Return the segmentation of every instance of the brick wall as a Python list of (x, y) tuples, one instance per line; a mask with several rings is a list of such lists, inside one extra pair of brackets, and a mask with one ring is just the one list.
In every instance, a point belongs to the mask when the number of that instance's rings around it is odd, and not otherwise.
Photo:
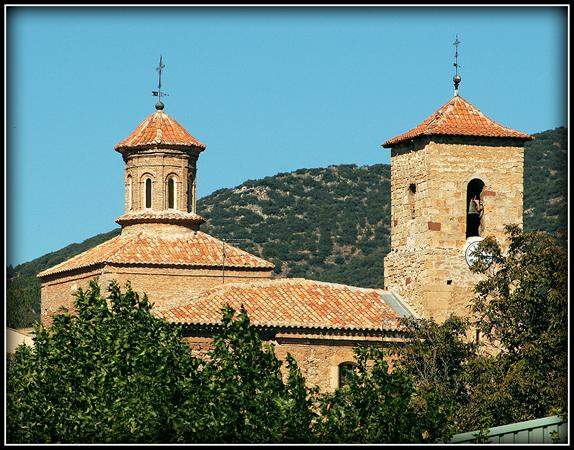
[(144, 209), (145, 205), (144, 188), (145, 177), (152, 176), (152, 209), (157, 211), (167, 209), (167, 179), (171, 174), (176, 176), (176, 194), (177, 198), (176, 209), (186, 212), (195, 212), (195, 198), (193, 198), (193, 204), (189, 204), (188, 197), (191, 193), (187, 190), (192, 190), (195, 183), (197, 155), (181, 151), (166, 149), (159, 149), (155, 150), (135, 151), (127, 153), (125, 157), (126, 201), (126, 213), (128, 209), (128, 176), (132, 181), (132, 211)]
[(47, 282), (41, 283), (41, 323), (46, 324), (52, 323), (50, 317), (62, 307), (74, 312), (74, 293), (80, 288), (87, 289), (90, 281), (94, 279), (99, 280), (103, 270), (99, 269), (97, 270), (89, 270), (84, 272), (71, 275), (62, 276), (57, 279)]

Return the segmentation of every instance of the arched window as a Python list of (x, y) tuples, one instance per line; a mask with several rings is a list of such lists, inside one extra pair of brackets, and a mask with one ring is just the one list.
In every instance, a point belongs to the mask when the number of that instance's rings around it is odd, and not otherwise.
[(476, 236), (480, 236), (480, 227), (483, 215), (483, 208), (481, 194), (484, 187), (484, 182), (479, 179), (472, 179), (467, 185), (466, 208), (466, 215), (467, 219), (466, 224), (466, 238)]
[(173, 175), (168, 178), (167, 185), (167, 208), (170, 209), (174, 209), (177, 207), (176, 204), (177, 193), (176, 184), (176, 179)]
[(151, 178), (146, 178), (145, 183), (145, 208), (151, 208), (152, 206), (152, 182)]
[(132, 177), (128, 175), (126, 185), (126, 208), (128, 211), (132, 209), (133, 194), (132, 189), (133, 189), (132, 182)]
[(338, 368), (339, 376), (339, 387), (341, 387), (345, 384), (346, 384), (348, 380), (350, 375), (356, 368), (357, 367), (355, 363), (351, 362), (344, 362), (339, 364)]
[(409, 185), (408, 192), (408, 203), (410, 215), (410, 219), (414, 219), (415, 217), (415, 200), (416, 188), (416, 184), (413, 183)]

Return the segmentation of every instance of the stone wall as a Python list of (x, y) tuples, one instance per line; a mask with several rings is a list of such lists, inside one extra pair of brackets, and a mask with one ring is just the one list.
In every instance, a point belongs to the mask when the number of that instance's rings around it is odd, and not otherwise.
[(438, 232), (429, 231), (431, 246), (462, 248), (466, 242), (466, 219), (467, 207), (466, 203), (467, 185), (473, 179), (481, 179), (485, 184), (481, 197), (484, 207), (482, 222), (482, 236), (492, 235), (501, 241), (504, 237), (504, 225), (512, 223), (522, 226), (523, 208), (523, 162), (524, 146), (511, 145), (507, 142), (474, 139), (461, 142), (452, 138), (444, 138), (439, 141), (430, 142), (427, 146), (429, 157), (429, 187), (432, 200), (427, 211), (428, 222), (440, 224)]
[[(425, 244), (428, 237), (426, 232), (427, 224), (425, 212), (430, 207), (429, 177), (428, 173), (429, 155), (428, 150), (422, 142), (415, 145), (404, 144), (399, 147), (392, 149), (391, 166), (391, 248), (397, 248), (405, 246), (409, 248), (415, 248)], [(413, 195), (409, 188), (413, 184), (417, 191)]]
[[(522, 226), (523, 202), (523, 145), (514, 140), (443, 137), (421, 139), (413, 144), (404, 144), (391, 150), (391, 251), (385, 258), (385, 287), (397, 291), (423, 316), (443, 320), (451, 313), (468, 316), (468, 301), (479, 276), (472, 274), (464, 258), (466, 247), (470, 239), (466, 239), (467, 201), (467, 185), (473, 179), (478, 178), (484, 182), (481, 198), (484, 208), (481, 227), (481, 236), (494, 236), (504, 245), (504, 225), (513, 223)], [(416, 194), (409, 193), (409, 184), (416, 184)]]
[(462, 250), (426, 247), (418, 250), (403, 249), (390, 252), (385, 259), (385, 287), (397, 291), (419, 316), (443, 321), (452, 313), (467, 317), (470, 312), (468, 306), (473, 294), (473, 288), (480, 279), (480, 275), (474, 274), (469, 270)]

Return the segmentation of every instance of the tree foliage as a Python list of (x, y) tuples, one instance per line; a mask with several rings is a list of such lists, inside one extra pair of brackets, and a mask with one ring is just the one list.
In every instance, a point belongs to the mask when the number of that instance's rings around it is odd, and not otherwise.
[(293, 442), (309, 441), (314, 414), (311, 408), (313, 391), (307, 389), (295, 361), (288, 355), (285, 381), (280, 370), (281, 364), (270, 346), (264, 345), (243, 310), (234, 320), (234, 311), (228, 308), (223, 311), (222, 331), (215, 339), (206, 359), (194, 358), (176, 328), (151, 314), (151, 305), (144, 294), (142, 298), (128, 287), (124, 294), (115, 282), (110, 285), (108, 298), (103, 298), (96, 283), (92, 282), (88, 291), (78, 291), (75, 303), (77, 315), (63, 313), (55, 316), (51, 327), (36, 326), (34, 347), (20, 346), (10, 361), (8, 376), (8, 441), (13, 442)]
[(310, 437), (310, 426), (313, 415), (310, 409), (311, 393), (306, 387), (296, 363), (290, 355), (287, 359), (287, 379), (283, 379), (281, 368), (282, 363), (277, 359), (271, 346), (262, 342), (255, 328), (251, 326), (246, 312), (242, 309), (234, 321), (235, 312), (229, 307), (223, 310), (222, 331), (215, 336), (212, 347), (202, 365), (198, 384), (196, 379), (190, 378), (182, 382), (185, 387), (183, 395), (186, 399), (179, 410), (177, 440), (183, 442), (267, 443), (276, 442), (307, 442)]
[(400, 358), (398, 363), (414, 381), (420, 406), (425, 408), (428, 404), (436, 406), (426, 413), (436, 415), (434, 423), (441, 424), (442, 428), (431, 429), (431, 437), (446, 439), (460, 429), (460, 405), (468, 404), (469, 395), (466, 369), (469, 362), (476, 357), (477, 347), (474, 341), (468, 341), (469, 320), (460, 318), (456, 316), (450, 316), (446, 321), (440, 324), (431, 319), (422, 319), (406, 318), (402, 320), (410, 336), (409, 343), (400, 349)]
[(356, 370), (349, 372), (345, 384), (331, 394), (327, 394), (322, 398), (320, 415), (316, 427), (317, 440), (321, 442), (334, 443), (403, 443), (432, 442), (436, 440), (435, 430), (444, 428), (443, 422), (444, 418), (434, 414), (437, 403), (429, 402), (423, 406), (417, 397), (412, 377), (400, 367), (390, 371), (383, 349), (372, 347), (360, 348), (355, 349), (356, 357)]
[(19, 346), (11, 363), (8, 378), (8, 439), (12, 442), (149, 442), (167, 440), (174, 412), (173, 408), (181, 396), (178, 385), (180, 379), (187, 376), (193, 361), (187, 347), (181, 340), (176, 330), (164, 321), (150, 315), (151, 306), (146, 297), (141, 297), (130, 289), (122, 294), (117, 284), (111, 284), (109, 299), (102, 298), (98, 285), (93, 282), (86, 292), (79, 290), (76, 298), (77, 316), (66, 313), (56, 315), (50, 328), (36, 326), (33, 348)]
[[(481, 242), (477, 260), (472, 270), (485, 276), (477, 285), (472, 307), (476, 320), (472, 322), (453, 316), (440, 325), (431, 320), (404, 321), (413, 340), (403, 350), (400, 363), (413, 378), (418, 393), (423, 399), (429, 396), (440, 401), (439, 411), (448, 417), (446, 434), (519, 422), (567, 412), (567, 308), (567, 257), (564, 237), (543, 232), (524, 232), (515, 226), (507, 226), (508, 243), (504, 246), (491, 237)], [(468, 339), (476, 327), (483, 335), (480, 347)]]
[(507, 407), (514, 409), (508, 415), (523, 420), (533, 419), (557, 410), (566, 411), (567, 358), (568, 332), (567, 255), (565, 236), (539, 232), (524, 232), (516, 225), (508, 225), (506, 229), (509, 242), (507, 250), (492, 238), (485, 239), (480, 245), (482, 251), (473, 270), (487, 276), (477, 284), (473, 311), (479, 318), (477, 325), (481, 331), (500, 351), (496, 358), (505, 376), (499, 383), (500, 389), (505, 389), (512, 400)]

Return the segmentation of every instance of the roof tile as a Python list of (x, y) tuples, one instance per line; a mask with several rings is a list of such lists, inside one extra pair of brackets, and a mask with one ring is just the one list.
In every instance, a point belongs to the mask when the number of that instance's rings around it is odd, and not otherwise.
[(194, 137), (189, 134), (180, 124), (163, 111), (158, 111), (148, 116), (128, 137), (116, 144), (115, 149), (119, 151), (130, 148), (138, 148), (158, 145), (171, 146), (180, 146), (195, 147), (200, 149), (200, 151), (207, 147)]
[[(222, 267), (222, 250), (223, 242), (201, 231), (190, 232), (186, 234), (173, 236), (163, 236), (153, 235), (141, 232), (137, 234), (122, 234), (103, 243), (66, 261), (39, 273), (39, 277), (105, 264), (162, 265), (192, 267)], [(225, 267), (238, 268), (266, 269), (270, 270), (274, 268), (274, 264), (226, 243), (225, 248)]]
[(221, 309), (227, 304), (238, 311), (243, 304), (248, 313), (252, 324), (256, 326), (284, 326), (309, 328), (381, 330), (397, 330), (401, 328), (399, 321), (400, 316), (391, 306), (386, 303), (382, 295), (385, 290), (353, 287), (339, 284), (300, 279), (286, 279), (279, 279), (232, 283), (205, 290), (192, 296), (187, 304), (170, 309), (158, 310), (157, 314), (169, 321), (182, 324), (213, 325), (219, 324), (221, 320)]
[(528, 140), (533, 138), (529, 135), (506, 127), (494, 121), (486, 116), (466, 100), (459, 96), (455, 96), (448, 102), (431, 115), (416, 127), (406, 132), (386, 141), (382, 146), (387, 148), (423, 135), (429, 136), (434, 135), (470, 136), (485, 137), (500, 137), (515, 138)]

